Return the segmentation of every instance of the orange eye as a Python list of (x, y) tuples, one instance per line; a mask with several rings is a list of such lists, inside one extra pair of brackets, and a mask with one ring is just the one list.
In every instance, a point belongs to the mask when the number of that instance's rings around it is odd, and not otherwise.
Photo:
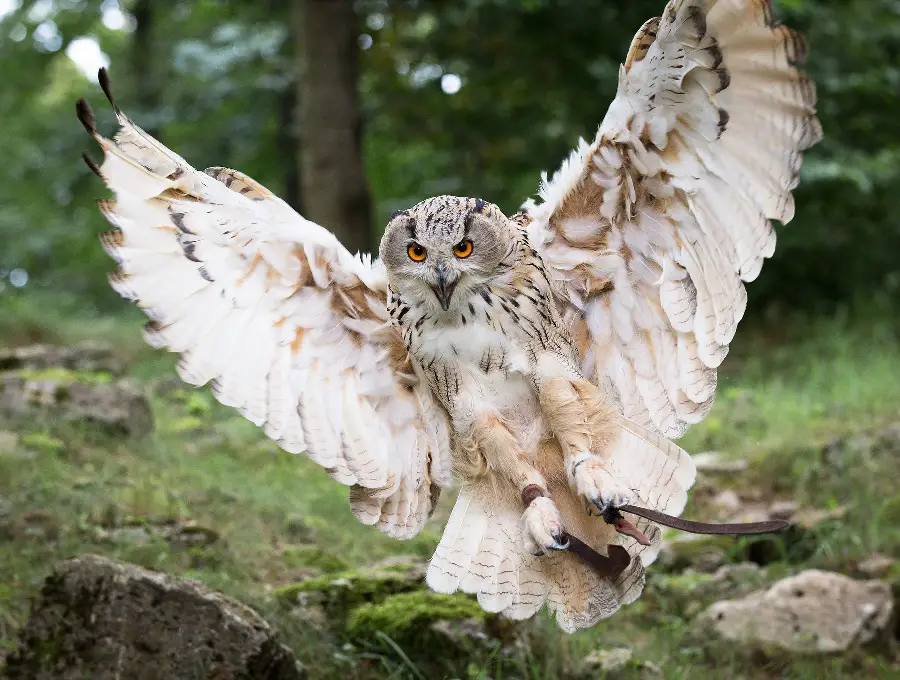
[(427, 255), (427, 251), (424, 247), (417, 243), (411, 243), (408, 247), (407, 251), (409, 258), (416, 262), (421, 262), (425, 260)]
[(473, 251), (473, 244), (471, 240), (467, 239), (457, 244), (454, 248), (454, 254), (459, 258), (465, 258), (469, 256)]

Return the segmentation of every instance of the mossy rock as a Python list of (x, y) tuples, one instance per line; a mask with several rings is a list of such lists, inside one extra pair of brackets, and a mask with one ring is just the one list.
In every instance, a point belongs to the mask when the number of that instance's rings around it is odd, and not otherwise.
[(347, 621), (347, 631), (351, 636), (369, 639), (376, 639), (381, 632), (396, 642), (404, 644), (425, 645), (441, 637), (432, 627), (435, 623), (443, 621), (472, 621), (483, 624), (488, 616), (474, 600), (466, 596), (441, 594), (428, 591), (418, 591), (390, 595), (379, 603), (365, 603), (351, 611)]
[(292, 608), (298, 604), (313, 602), (322, 606), (335, 626), (341, 628), (349, 613), (358, 606), (369, 603), (381, 603), (389, 596), (423, 589), (424, 585), (418, 580), (401, 571), (385, 570), (360, 570), (358, 571), (345, 571), (309, 579), (276, 589), (273, 593), (278, 601), (287, 608)]

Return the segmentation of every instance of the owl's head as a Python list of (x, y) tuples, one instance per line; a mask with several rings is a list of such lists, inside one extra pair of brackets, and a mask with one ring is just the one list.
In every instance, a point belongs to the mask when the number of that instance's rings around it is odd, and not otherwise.
[(421, 202), (409, 209), (394, 214), (381, 241), (379, 254), (386, 267), (391, 285), (408, 301), (425, 305), (436, 313), (460, 310), (472, 294), (496, 275), (498, 265), (507, 255), (511, 246), (509, 220), (497, 206), (478, 199), (449, 196), (438, 196)]

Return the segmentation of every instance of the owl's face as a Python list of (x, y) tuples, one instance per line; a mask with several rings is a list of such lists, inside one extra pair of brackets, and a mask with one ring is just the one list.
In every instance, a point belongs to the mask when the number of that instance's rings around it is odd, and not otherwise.
[(435, 314), (455, 312), (463, 308), (470, 296), (497, 274), (497, 267), (508, 253), (511, 246), (509, 219), (496, 207), (479, 199), (439, 196), (424, 201), (393, 216), (382, 239), (379, 254), (386, 267), (391, 284), (406, 301), (424, 305)]

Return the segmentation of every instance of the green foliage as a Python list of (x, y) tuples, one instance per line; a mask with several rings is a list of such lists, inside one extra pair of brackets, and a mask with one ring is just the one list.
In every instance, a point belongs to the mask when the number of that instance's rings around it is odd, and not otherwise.
[[(0, 185), (0, 298), (52, 290), (76, 297), (82, 309), (122, 307), (104, 281), (113, 265), (97, 245), (95, 235), (106, 227), (91, 202), (105, 191), (78, 158), (91, 144), (71, 112), (75, 99), (85, 95), (96, 105), (102, 130), (112, 130), (112, 117), (98, 90), (63, 53), (72, 42), (88, 35), (109, 56), (118, 99), (134, 119), (198, 166), (223, 165), (239, 168), (290, 199), (298, 168), (288, 140), (295, 136), (293, 43), (289, 3), (280, 0), (226, 5), (219, 0), (151, 3), (153, 60), (140, 59), (133, 44), (142, 28), (109, 29), (100, 19), (117, 3), (84, 0), (50, 3), (25, 0), (20, 8), (0, 19), (0, 60), (7, 65), (0, 91), (2, 178)], [(360, 31), (372, 39), (361, 55), (366, 165), (375, 200), (376, 233), (393, 210), (440, 192), (483, 196), (511, 212), (536, 191), (540, 170), (554, 170), (580, 136), (592, 136), (615, 92), (617, 70), (635, 30), (663, 7), (662, 0), (617, 3), (604, 0), (465, 0), (461, 2), (358, 0)], [(900, 70), (897, 66), (899, 11), (894, 0), (792, 0), (775, 7), (780, 17), (804, 31), (811, 45), (808, 67), (817, 82), (825, 141), (808, 155), (797, 197), (797, 218), (779, 233), (779, 249), (760, 280), (750, 287), (751, 307), (832, 309), (835, 302), (866, 290), (880, 290), (895, 298), (900, 280), (895, 254), (900, 248), (900, 228), (893, 216), (892, 190), (900, 177)], [(24, 290), (13, 289), (7, 272), (15, 268), (25, 269), (31, 277)], [(442, 91), (441, 78), (458, 75), (462, 87), (453, 95)], [(135, 12), (136, 1), (121, 6)]]

